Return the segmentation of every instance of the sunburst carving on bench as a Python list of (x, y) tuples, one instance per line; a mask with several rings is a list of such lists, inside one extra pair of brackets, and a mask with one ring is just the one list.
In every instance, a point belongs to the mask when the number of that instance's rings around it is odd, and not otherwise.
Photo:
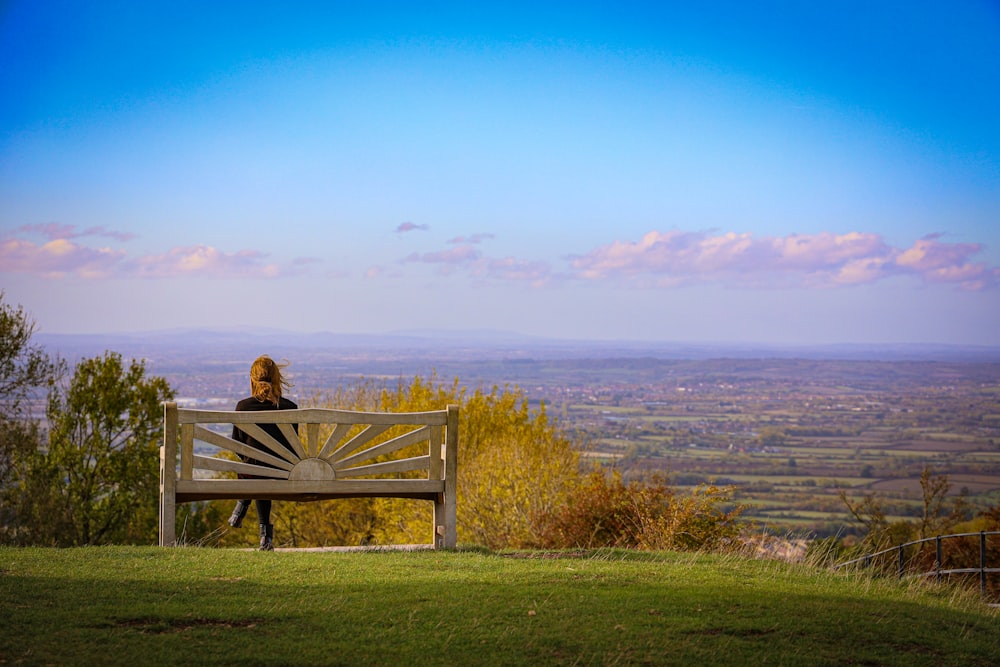
[(389, 429), (389, 425), (369, 425), (347, 439), (355, 423), (336, 424), (323, 443), (319, 443), (319, 423), (303, 423), (306, 439), (305, 447), (290, 424), (277, 425), (292, 447), (292, 452), (255, 423), (241, 423), (236, 426), (268, 449), (264, 452), (197, 424), (181, 425), (183, 447), (196, 440), (251, 458), (267, 465), (257, 465), (221, 458), (198, 455), (192, 455), (193, 468), (221, 472), (239, 473), (256, 477), (296, 481), (322, 481), (373, 476), (431, 469), (434, 463), (430, 454), (386, 461), (375, 460), (423, 442), (440, 442), (440, 426), (421, 426), (380, 443), (369, 446), (372, 441)]

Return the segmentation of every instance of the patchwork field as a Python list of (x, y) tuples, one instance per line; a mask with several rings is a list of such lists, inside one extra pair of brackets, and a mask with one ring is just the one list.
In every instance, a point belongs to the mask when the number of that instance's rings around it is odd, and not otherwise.
[(630, 478), (666, 473), (675, 484), (686, 486), (708, 483), (734, 485), (738, 501), (749, 506), (748, 516), (777, 531), (799, 530), (821, 535), (852, 533), (858, 528), (839, 496), (842, 489), (854, 500), (872, 492), (880, 496), (888, 514), (900, 518), (920, 516), (921, 507), (920, 476), (925, 467), (949, 479), (951, 497), (963, 496), (974, 510), (995, 506), (1000, 499), (1000, 423), (993, 418), (1000, 404), (1000, 365), (921, 362), (830, 362), (792, 360), (671, 362), (647, 360), (646, 374), (659, 368), (660, 380), (636, 385), (591, 386), (586, 400), (554, 401), (552, 408), (564, 425), (579, 433), (589, 458), (617, 468)]

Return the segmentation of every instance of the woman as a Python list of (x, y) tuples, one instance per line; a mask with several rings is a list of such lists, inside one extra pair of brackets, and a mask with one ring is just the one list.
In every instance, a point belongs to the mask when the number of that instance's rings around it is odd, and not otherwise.
[[(239, 401), (235, 409), (239, 411), (257, 411), (283, 409), (297, 409), (297, 404), (282, 396), (283, 390), (291, 386), (282, 376), (281, 370), (286, 364), (279, 365), (266, 355), (256, 358), (251, 367), (250, 374), (251, 396)], [(270, 521), (272, 501), (268, 499), (255, 499), (260, 527), (260, 550), (269, 551), (273, 550), (273, 526)], [(241, 525), (250, 505), (250, 499), (238, 501), (229, 521), (230, 526), (238, 529)], [(265, 452), (271, 451), (234, 425), (233, 430), (233, 439)], [(276, 424), (258, 424), (262, 429), (290, 451), (295, 452)], [(273, 467), (245, 456), (239, 455), (243, 461), (256, 465)], [(253, 479), (257, 477), (250, 475), (238, 474), (240, 479)]]

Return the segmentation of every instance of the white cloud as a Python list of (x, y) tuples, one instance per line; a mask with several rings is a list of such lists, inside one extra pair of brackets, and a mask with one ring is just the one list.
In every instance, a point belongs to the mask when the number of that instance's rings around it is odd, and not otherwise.
[[(800, 287), (824, 288), (875, 283), (896, 276), (912, 276), (927, 284), (951, 285), (971, 292), (1000, 286), (1000, 268), (973, 260), (984, 248), (978, 243), (947, 243), (939, 234), (926, 235), (907, 248), (892, 247), (880, 235), (866, 232), (801, 234), (756, 237), (747, 231), (718, 233), (653, 230), (636, 241), (615, 240), (583, 254), (570, 256), (566, 270), (557, 270), (546, 260), (510, 256), (492, 257), (483, 252), (481, 242), (493, 238), (492, 233), (453, 237), (442, 250), (412, 253), (397, 262), (397, 270), (373, 265), (364, 277), (404, 278), (406, 265), (423, 264), (434, 266), (440, 275), (464, 274), (477, 281), (518, 282), (540, 287), (561, 279), (662, 289), (699, 284), (718, 284), (746, 288)], [(78, 238), (101, 235), (119, 240), (131, 236), (94, 227), (79, 233), (69, 225), (31, 225), (18, 228), (14, 237), (0, 238), (0, 273), (26, 273), (54, 279), (69, 277), (168, 279), (178, 277), (265, 279), (306, 275), (324, 260), (314, 257), (299, 257), (285, 263), (271, 260), (266, 253), (249, 249), (230, 252), (208, 245), (178, 246), (161, 253), (132, 256), (123, 249), (84, 245)], [(326, 278), (345, 278), (344, 271), (327, 271)], [(43, 236), (47, 241), (30, 240), (29, 236)]]
[(23, 225), (15, 231), (23, 235), (40, 235), (50, 240), (69, 239), (91, 236), (107, 237), (120, 241), (128, 241), (138, 237), (132, 233), (106, 229), (104, 226), (93, 226), (78, 232), (75, 225), (66, 225), (57, 223)]
[[(266, 255), (257, 251), (249, 250), (227, 253), (211, 246), (199, 245), (172, 248), (163, 253), (131, 257), (124, 250), (107, 247), (92, 247), (80, 244), (70, 238), (60, 237), (41, 243), (21, 238), (0, 239), (0, 273), (25, 273), (53, 279), (76, 277), (88, 279), (115, 278), (129, 278), (165, 279), (179, 277), (256, 278), (273, 278), (299, 274), (305, 269), (297, 265), (287, 269), (266, 260)], [(52, 233), (58, 230), (46, 227)]]
[(447, 241), (448, 244), (479, 244), (486, 240), (490, 240), (495, 238), (495, 235), (490, 233), (479, 233), (468, 236), (459, 236)]
[(113, 274), (125, 260), (126, 255), (124, 251), (107, 248), (92, 248), (79, 245), (67, 239), (57, 239), (41, 244), (19, 239), (2, 239), (0, 243), (0, 272), (17, 273), (32, 273), (51, 278), (59, 278), (69, 275), (91, 278), (107, 277)]
[(412, 263), (421, 263), (438, 265), (438, 271), (443, 274), (451, 274), (457, 269), (475, 264), (481, 257), (480, 251), (470, 245), (459, 245), (444, 250), (425, 253), (412, 253), (399, 262), (403, 264)]
[(890, 247), (879, 234), (856, 232), (837, 234), (825, 232), (815, 234), (756, 238), (750, 233), (727, 233), (715, 235), (700, 232), (650, 231), (638, 241), (615, 241), (569, 259), (573, 275), (581, 280), (624, 281), (639, 285), (666, 287), (700, 283), (716, 283), (747, 287), (803, 286), (808, 287), (828, 287), (875, 282), (896, 275), (913, 275), (928, 283), (950, 283), (965, 289), (983, 289), (997, 285), (1000, 269), (972, 263), (969, 258), (983, 250), (978, 244), (952, 244), (940, 241), (938, 236), (926, 236), (907, 249)]
[(411, 222), (402, 222), (395, 230), (397, 234), (401, 234), (416, 231), (427, 231), (431, 228), (426, 224), (418, 224)]
[(225, 253), (211, 246), (195, 245), (184, 247), (177, 247), (159, 255), (146, 255), (130, 263), (129, 272), (140, 278), (168, 278), (197, 276), (227, 278), (270, 278), (279, 277), (282, 272), (277, 264), (265, 262), (266, 255), (257, 251), (245, 250), (234, 253)]

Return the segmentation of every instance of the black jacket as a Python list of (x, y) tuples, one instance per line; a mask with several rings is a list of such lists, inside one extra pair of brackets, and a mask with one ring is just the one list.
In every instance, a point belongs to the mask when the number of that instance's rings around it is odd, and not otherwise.
[[(283, 397), (280, 400), (280, 404), (277, 408), (271, 401), (261, 401), (253, 397), (248, 397), (238, 402), (235, 411), (265, 411), (279, 409), (283, 410), (290, 409), (297, 409), (297, 404), (290, 400)], [(272, 453), (269, 449), (234, 425), (232, 438), (266, 453)], [(290, 451), (294, 453), (294, 450), (276, 424), (257, 424), (261, 428)], [(274, 467), (241, 455), (241, 459), (248, 463), (270, 467)], [(294, 429), (298, 434), (298, 424), (293, 424)]]

